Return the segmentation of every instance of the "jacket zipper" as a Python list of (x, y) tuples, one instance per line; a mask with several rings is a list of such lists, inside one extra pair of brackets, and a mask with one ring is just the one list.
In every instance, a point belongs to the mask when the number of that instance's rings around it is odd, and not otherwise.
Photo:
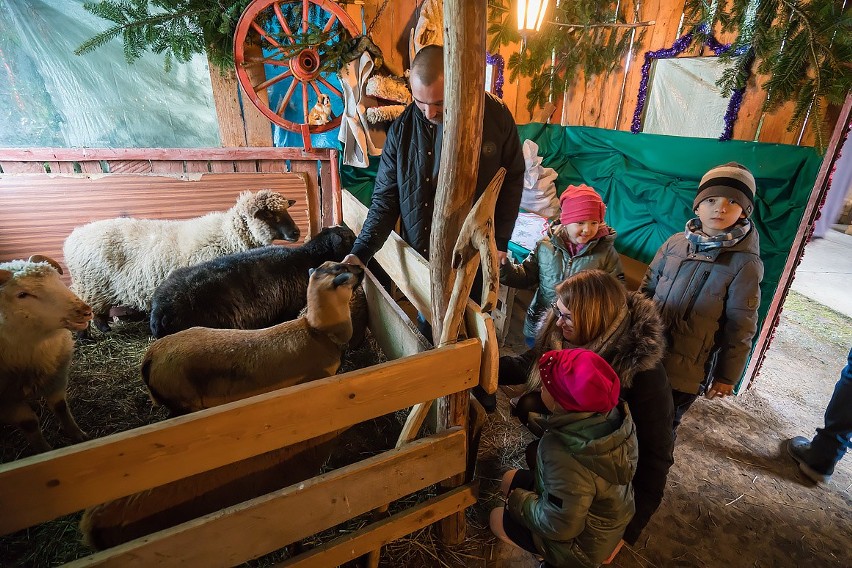
[(710, 273), (709, 271), (705, 271), (703, 274), (695, 292), (691, 298), (682, 318), (685, 322), (689, 318), (699, 295), (708, 278)]

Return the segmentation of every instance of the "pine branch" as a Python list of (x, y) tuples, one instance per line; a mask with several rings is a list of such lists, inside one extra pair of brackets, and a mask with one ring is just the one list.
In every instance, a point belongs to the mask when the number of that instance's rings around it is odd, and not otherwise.
[[(718, 21), (722, 23), (723, 29), (737, 30), (738, 34), (728, 55), (723, 55), (722, 60), (732, 62), (732, 67), (725, 71), (719, 83), (725, 94), (737, 84), (739, 89), (747, 83), (747, 69), (732, 53), (749, 45), (757, 61), (757, 72), (769, 76), (762, 86), (766, 94), (763, 110), (770, 113), (790, 101), (795, 102), (788, 126), (790, 130), (803, 124), (809, 115), (819, 149), (824, 147), (825, 133), (823, 100), (839, 105), (852, 87), (852, 70), (848, 64), (852, 55), (852, 20), (850, 8), (842, 9), (840, 0), (811, 0), (807, 2), (796, 0), (734, 0), (719, 15)], [(687, 0), (685, 8), (688, 18), (711, 26), (715, 21), (706, 3), (699, 0)]]

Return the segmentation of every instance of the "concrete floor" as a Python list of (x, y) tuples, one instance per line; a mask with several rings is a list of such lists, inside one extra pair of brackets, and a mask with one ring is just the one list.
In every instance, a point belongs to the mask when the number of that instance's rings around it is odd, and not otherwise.
[(793, 290), (848, 317), (852, 317), (852, 292), (849, 287), (852, 283), (852, 236), (830, 229), (824, 238), (813, 240), (806, 245), (804, 257), (796, 272), (792, 286)]

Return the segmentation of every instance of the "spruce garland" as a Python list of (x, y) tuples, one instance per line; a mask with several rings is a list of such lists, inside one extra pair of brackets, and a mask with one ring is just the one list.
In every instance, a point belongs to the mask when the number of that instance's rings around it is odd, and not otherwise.
[(251, 0), (105, 0), (98, 2), (84, 2), (84, 8), (93, 14), (116, 24), (85, 42), (74, 51), (78, 56), (95, 50), (117, 37), (122, 37), (126, 61), (133, 62), (148, 50), (165, 56), (164, 64), (167, 71), (171, 68), (172, 60), (186, 62), (195, 54), (207, 52), (210, 61), (222, 71), (233, 67), (233, 38), (239, 17)]
[[(85, 42), (74, 51), (78, 55), (90, 53), (120, 35), (123, 42), (125, 57), (130, 64), (148, 50), (164, 56), (164, 68), (169, 71), (173, 60), (186, 63), (193, 55), (206, 53), (211, 63), (223, 72), (233, 69), (233, 39), (240, 16), (253, 0), (103, 0), (84, 4), (85, 9), (95, 15), (110, 21), (116, 24)], [(345, 64), (350, 48), (354, 47), (347, 32), (339, 22), (333, 25), (330, 31), (325, 33), (317, 26), (310, 22), (306, 32), (302, 32), (300, 27), (302, 2), (282, 5), (282, 12), (294, 34), (294, 42), (280, 41), (283, 48), (278, 50), (277, 59), (287, 59), (307, 47), (317, 48), (322, 62), (322, 71), (337, 71)], [(261, 46), (269, 47), (264, 40)]]
[(757, 72), (769, 77), (762, 87), (766, 94), (763, 110), (770, 113), (791, 100), (796, 103), (788, 125), (788, 131), (802, 126), (809, 115), (817, 147), (824, 150), (827, 137), (824, 102), (841, 105), (852, 87), (852, 9), (842, 0), (734, 0), (729, 4), (696, 0), (685, 0), (686, 18), (711, 31), (718, 21), (724, 31), (737, 31), (737, 36), (730, 51), (720, 57), (731, 64), (719, 82), (725, 96), (745, 86), (749, 75), (750, 54), (745, 53), (750, 47), (757, 62)]

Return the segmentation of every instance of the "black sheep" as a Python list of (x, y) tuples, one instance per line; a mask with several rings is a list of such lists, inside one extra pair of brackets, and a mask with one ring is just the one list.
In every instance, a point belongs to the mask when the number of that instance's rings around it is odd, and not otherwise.
[(355, 240), (355, 234), (346, 227), (338, 226), (324, 229), (301, 247), (268, 246), (222, 257), (173, 271), (157, 289), (153, 297), (150, 326), (153, 336), (159, 338), (196, 326), (213, 328), (258, 329), (295, 319), (305, 305), (310, 268), (316, 268), (327, 260), (339, 261), (350, 252)]

